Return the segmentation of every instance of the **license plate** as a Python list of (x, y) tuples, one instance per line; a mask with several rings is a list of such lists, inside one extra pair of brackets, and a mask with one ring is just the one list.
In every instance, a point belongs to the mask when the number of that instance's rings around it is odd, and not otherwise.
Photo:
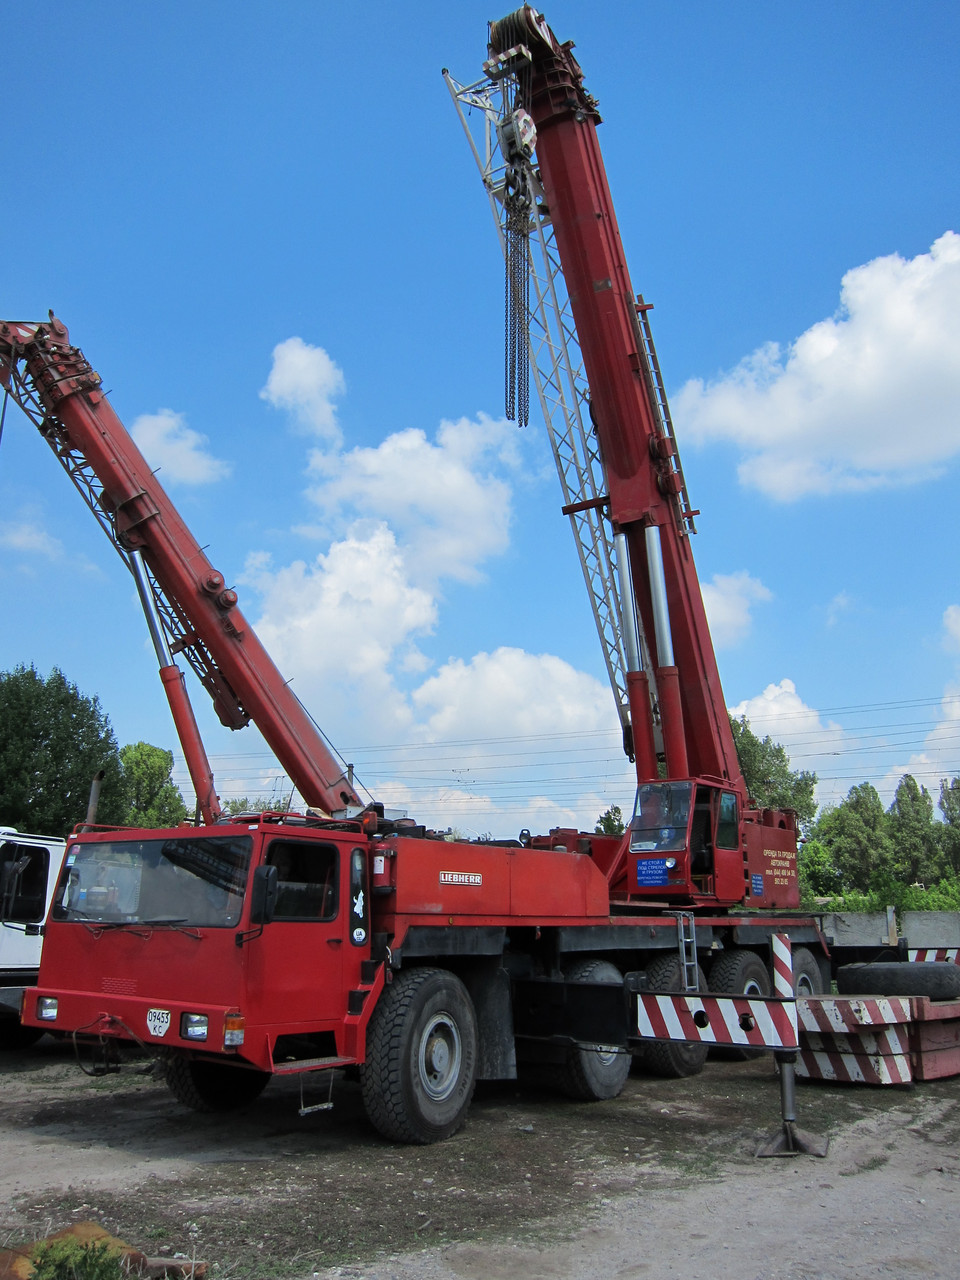
[(146, 1020), (148, 1032), (155, 1038), (163, 1038), (170, 1027), (171, 1015), (170, 1010), (158, 1009), (154, 1008), (147, 1011)]

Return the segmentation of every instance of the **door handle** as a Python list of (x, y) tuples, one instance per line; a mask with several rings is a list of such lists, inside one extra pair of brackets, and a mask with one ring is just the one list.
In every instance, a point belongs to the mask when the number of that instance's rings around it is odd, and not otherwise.
[(340, 946), (342, 943), (342, 938), (338, 937), (329, 937), (327, 940), (327, 944), (331, 946)]

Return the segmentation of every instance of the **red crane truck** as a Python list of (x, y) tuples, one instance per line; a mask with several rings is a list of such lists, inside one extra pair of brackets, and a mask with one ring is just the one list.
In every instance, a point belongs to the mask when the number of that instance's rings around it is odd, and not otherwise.
[[(558, 829), (505, 841), (456, 842), (366, 803), (259, 644), (222, 575), (207, 560), (109, 405), (100, 380), (59, 321), (0, 324), (0, 377), (51, 446), (136, 578), (203, 821), (167, 830), (80, 827), (69, 840), (64, 869), (48, 918), (39, 981), (25, 993), (22, 1022), (110, 1047), (131, 1040), (156, 1051), (175, 1097), (197, 1109), (224, 1110), (253, 1100), (272, 1076), (358, 1068), (367, 1115), (389, 1139), (422, 1143), (446, 1137), (462, 1125), (477, 1079), (512, 1078), (530, 1066), (579, 1099), (613, 1098), (622, 1088), (634, 1053), (654, 1072), (682, 1077), (703, 1067), (706, 1043), (638, 1040), (629, 989), (768, 993), (770, 936), (789, 933), (798, 990), (815, 994), (829, 977), (829, 956), (815, 920), (799, 913), (794, 815), (752, 808), (736, 756), (690, 547), (693, 523), (645, 312), (632, 293), (596, 136), (597, 112), (572, 55), (529, 6), (492, 26), (484, 81), (466, 90), (447, 77), (454, 95), (497, 91), (507, 103), (493, 122), (501, 173), (487, 188), (521, 248), (513, 304), (527, 309), (523, 271), (536, 235), (553, 257), (553, 275), (536, 297), (553, 296), (572, 379), (564, 413), (584, 425), (579, 444), (592, 452), (585, 467), (560, 460), (569, 442), (553, 441), (614, 684), (628, 753), (636, 763), (638, 799), (624, 837)], [(306, 815), (266, 813), (224, 817), (174, 656), (183, 653), (231, 728), (253, 719), (310, 807)], [(518, 365), (540, 339), (535, 305), (522, 315)]]

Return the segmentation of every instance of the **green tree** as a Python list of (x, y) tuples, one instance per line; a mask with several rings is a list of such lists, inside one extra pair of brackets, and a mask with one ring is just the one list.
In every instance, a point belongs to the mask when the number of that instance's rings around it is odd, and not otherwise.
[(842, 889), (841, 880), (830, 853), (826, 847), (817, 839), (808, 839), (800, 843), (798, 851), (798, 876), (802, 905), (808, 908), (813, 907), (815, 898), (831, 898), (840, 893)]
[(187, 810), (180, 792), (172, 780), (173, 753), (141, 741), (121, 747), (120, 754), (124, 786), (128, 808), (124, 820), (127, 825), (157, 828), (178, 825), (187, 819)]
[(939, 845), (933, 825), (933, 801), (926, 789), (917, 783), (913, 775), (905, 774), (901, 779), (888, 812), (888, 828), (893, 848), (892, 869), (895, 877), (906, 884), (934, 882), (940, 878)]
[(943, 816), (943, 822), (937, 826), (937, 834), (940, 847), (940, 863), (945, 875), (960, 876), (960, 777), (941, 780), (938, 806)]
[(617, 805), (612, 805), (600, 814), (595, 829), (595, 833), (618, 836), (624, 833), (625, 825), (621, 808)]
[(122, 821), (125, 807), (124, 789), (116, 738), (97, 697), (84, 696), (56, 667), (45, 680), (34, 668), (21, 665), (8, 672), (0, 672), (0, 799), (0, 824), (46, 835), (63, 835), (85, 818), (92, 780), (101, 769), (104, 773), (97, 819), (109, 823)]
[(800, 824), (804, 827), (813, 820), (817, 808), (814, 792), (818, 776), (813, 772), (791, 769), (789, 756), (782, 745), (773, 741), (769, 735), (761, 739), (752, 731), (745, 716), (738, 719), (731, 716), (730, 722), (741, 768), (752, 800), (760, 807), (796, 810)]
[(893, 874), (894, 861), (888, 819), (879, 795), (871, 783), (863, 782), (851, 788), (845, 800), (835, 807), (820, 814), (808, 834), (825, 849), (845, 891), (851, 889), (867, 892), (878, 876)]

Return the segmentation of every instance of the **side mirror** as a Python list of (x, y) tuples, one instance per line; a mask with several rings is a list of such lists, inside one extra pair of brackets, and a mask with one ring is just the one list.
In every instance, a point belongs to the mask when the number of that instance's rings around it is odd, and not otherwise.
[(251, 910), (250, 919), (252, 924), (261, 925), (268, 923), (273, 919), (275, 913), (279, 888), (278, 869), (271, 865), (260, 865), (254, 870), (251, 894)]

